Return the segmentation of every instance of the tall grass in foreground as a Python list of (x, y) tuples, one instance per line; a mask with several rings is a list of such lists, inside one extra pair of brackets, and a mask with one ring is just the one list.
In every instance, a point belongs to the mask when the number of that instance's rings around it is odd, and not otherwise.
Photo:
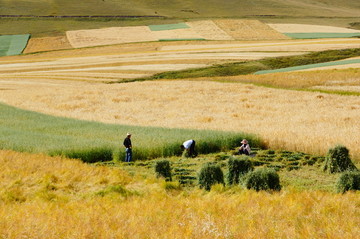
[(167, 190), (162, 187), (162, 181), (151, 177), (145, 179), (135, 176), (131, 177), (119, 168), (95, 167), (73, 160), (5, 151), (0, 151), (0, 224), (0, 234), (2, 238), (14, 239), (21, 238), (161, 238), (303, 238), (357, 238), (360, 232), (360, 200), (359, 193), (336, 194), (322, 191), (299, 191), (287, 188), (277, 193), (258, 192), (232, 187), (228, 189), (221, 186), (215, 187), (208, 193), (198, 189), (190, 190)]
[(261, 146), (260, 140), (254, 136), (241, 133), (226, 132), (205, 130), (171, 129), (155, 127), (141, 127), (99, 123), (95, 122), (85, 121), (50, 116), (38, 113), (27, 111), (0, 104), (0, 149), (10, 149), (18, 151), (31, 152), (40, 152), (52, 155), (63, 155), (69, 157), (80, 158), (87, 162), (102, 161), (107, 161), (113, 158), (124, 158), (124, 152), (122, 144), (127, 132), (131, 132), (133, 135), (132, 139), (133, 145), (133, 155), (134, 159), (145, 159), (177, 155), (181, 154), (180, 145), (186, 140), (191, 138), (197, 141), (197, 151), (200, 153), (207, 153), (231, 149), (239, 145), (240, 140), (245, 137), (254, 145)]

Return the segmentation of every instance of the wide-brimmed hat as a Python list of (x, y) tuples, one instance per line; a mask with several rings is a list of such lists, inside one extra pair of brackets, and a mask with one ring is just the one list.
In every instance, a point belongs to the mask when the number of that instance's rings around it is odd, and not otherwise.
[(244, 139), (240, 142), (243, 144), (248, 144), (248, 141), (245, 139)]
[(131, 133), (127, 133), (127, 136), (131, 136)]

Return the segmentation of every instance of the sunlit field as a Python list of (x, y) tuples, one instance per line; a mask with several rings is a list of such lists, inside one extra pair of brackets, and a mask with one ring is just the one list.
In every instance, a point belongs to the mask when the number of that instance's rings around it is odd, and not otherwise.
[[(288, 8), (276, 1), (271, 4), (258, 0), (249, 7), (239, 6), (248, 16), (244, 20), (230, 18), (235, 14), (238, 19), (242, 14), (230, 2), (215, 11), (213, 5), (189, 1), (167, 1), (173, 4), (155, 4), (141, 0), (119, 5), (109, 1), (94, 4), (90, 2), (77, 4), (64, 0), (62, 6), (51, 2), (35, 9), (34, 1), (3, 1), (6, 14), (36, 14), (62, 16), (47, 20), (42, 17), (1, 17), (0, 31), (7, 34), (32, 33), (23, 55), (2, 57), (0, 66), (0, 238), (12, 239), (25, 238), (99, 238), (163, 239), (184, 238), (234, 239), (243, 238), (358, 238), (360, 233), (360, 194), (356, 187), (357, 173), (352, 182), (339, 181), (344, 174), (326, 172), (323, 166), (331, 160), (326, 155), (335, 145), (344, 145), (342, 152), (350, 151), (351, 168), (360, 168), (360, 80), (359, 63), (313, 69), (307, 71), (256, 75), (267, 70), (359, 58), (360, 38), (291, 39), (287, 34), (319, 31), (314, 37), (334, 32), (358, 32), (359, 25), (357, 2), (349, 0), (335, 6), (329, 1), (318, 3), (286, 1)], [(232, 175), (236, 170), (235, 161), (243, 167), (271, 172), (265, 176), (280, 184), (267, 191), (253, 191), (245, 184), (251, 174), (242, 171), (237, 179)], [(90, 14), (121, 14), (126, 13), (157, 16), (153, 20), (148, 16), (116, 20), (112, 16), (69, 18), (69, 14), (82, 14)], [(122, 142), (127, 132), (132, 133), (133, 161), (125, 164)], [(201, 175), (205, 166), (216, 168), (209, 176), (212, 180), (221, 174), (223, 181), (204, 189)], [(197, 157), (188, 157), (179, 147), (182, 142), (191, 138), (196, 140)], [(237, 149), (244, 137), (248, 140), (252, 149), (251, 156), (236, 155)], [(183, 28), (157, 31), (154, 24), (179, 23)], [(157, 165), (165, 162), (172, 177), (160, 178)], [(309, 8), (313, 14), (323, 13), (313, 19), (307, 18)], [(283, 19), (284, 10), (288, 16), (295, 12), (297, 17)], [(286, 21), (308, 25), (277, 24)], [(206, 17), (214, 14), (220, 18), (212, 20)], [(258, 184), (264, 173), (256, 178)]]
[(0, 235), (4, 238), (355, 238), (359, 235), (360, 213), (360, 198), (358, 193), (337, 194), (325, 191), (297, 190), (292, 187), (284, 187), (282, 191), (277, 193), (257, 192), (236, 187), (225, 187), (218, 185), (209, 193), (196, 188), (165, 187), (166, 183), (161, 179), (157, 179), (155, 175), (139, 171), (131, 176), (122, 169), (84, 164), (79, 161), (38, 155), (24, 154), (7, 151), (0, 151), (1, 170), (0, 211)]
[[(342, 144), (349, 148), (354, 160), (359, 160), (360, 156), (359, 146), (360, 104), (358, 96), (330, 94), (316, 92), (296, 91), (255, 86), (250, 84), (213, 82), (205, 81), (162, 81), (138, 82), (127, 84), (107, 84), (58, 81), (54, 84), (37, 82), (26, 87), (14, 84), (5, 87), (10, 90), (3, 90), (0, 100), (5, 103), (27, 109), (53, 115), (111, 123), (144, 126), (159, 126), (169, 128), (187, 128), (206, 129), (253, 133), (261, 137), (271, 149), (284, 149), (324, 155), (330, 148), (337, 144)], [(344, 78), (338, 77), (345, 81), (353, 79), (357, 73)], [(136, 146), (136, 135), (134, 135), (134, 143)]]

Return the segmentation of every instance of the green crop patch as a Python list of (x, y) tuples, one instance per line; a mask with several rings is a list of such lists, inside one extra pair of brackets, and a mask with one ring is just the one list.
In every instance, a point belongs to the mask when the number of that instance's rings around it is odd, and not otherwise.
[(313, 64), (304, 65), (291, 67), (284, 68), (271, 70), (264, 70), (255, 72), (254, 74), (260, 75), (261, 74), (275, 73), (284, 72), (289, 72), (299, 70), (303, 70), (308, 69), (321, 67), (332, 66), (343, 65), (360, 63), (360, 59), (353, 59), (349, 60), (345, 60), (328, 62)]
[(171, 30), (180, 29), (184, 29), (191, 28), (185, 23), (177, 23), (175, 24), (169, 24), (155, 25), (151, 25), (147, 26), (149, 27), (151, 31), (158, 31)]
[(21, 35), (4, 35), (0, 36), (0, 56), (4, 56), (17, 55), (21, 54), (22, 52), (25, 48), (29, 39), (30, 35), (31, 34), (25, 34)]
[(125, 154), (124, 148), (122, 144), (127, 132), (131, 132), (133, 135), (132, 139), (133, 143), (133, 155), (135, 160), (139, 160), (178, 155), (182, 153), (180, 146), (186, 139), (193, 139), (197, 141), (197, 151), (200, 153), (210, 153), (230, 149), (238, 145), (242, 138), (247, 138), (254, 145), (261, 145), (260, 140), (255, 136), (242, 133), (202, 130), (150, 127), (143, 127), (122, 125), (108, 124), (57, 117), (19, 109), (4, 104), (0, 104), (0, 149), (8, 149), (19, 151), (38, 153), (46, 153), (52, 155), (64, 155), (70, 157), (84, 157), (83, 160), (87, 162), (93, 162), (95, 158), (109, 158), (109, 153), (115, 155), (114, 159), (118, 158), (122, 159)]

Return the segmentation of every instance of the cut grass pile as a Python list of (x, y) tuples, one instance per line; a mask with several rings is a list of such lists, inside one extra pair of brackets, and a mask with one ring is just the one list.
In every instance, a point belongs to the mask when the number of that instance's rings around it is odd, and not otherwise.
[(64, 118), (59, 118), (33, 112), (22, 110), (12, 107), (6, 105), (0, 104), (0, 148), (27, 152), (46, 153), (52, 155), (64, 155), (69, 157), (80, 158), (87, 162), (102, 161), (106, 161), (120, 158), (122, 160), (124, 155), (122, 143), (127, 131), (133, 133), (134, 157), (135, 160), (154, 158), (181, 154), (180, 144), (191, 137), (197, 141), (197, 148), (199, 153), (209, 153), (228, 149), (237, 146), (242, 138), (248, 138), (253, 144), (261, 146), (260, 140), (254, 136), (240, 133), (234, 133), (215, 131), (208, 131), (177, 129), (172, 129), (149, 127), (142, 127), (104, 124), (95, 122), (82, 121)]
[[(0, 217), (4, 219), (0, 225), (0, 234), (5, 238), (126, 238), (224, 238), (344, 238), (356, 238), (359, 234), (359, 194), (351, 192), (340, 194), (322, 190), (311, 190), (313, 185), (329, 184), (336, 177), (326, 178), (314, 168), (306, 171), (299, 170), (287, 171), (287, 175), (280, 173), (280, 179), (288, 178), (285, 182), (301, 182), (300, 178), (308, 178), (308, 190), (302, 190), (282, 181), (283, 189), (279, 192), (258, 192), (243, 189), (237, 186), (227, 187), (216, 185), (209, 193), (197, 188), (181, 187), (174, 183), (155, 178), (154, 168), (150, 167), (144, 173), (145, 167), (124, 164), (120, 167), (107, 167), (84, 164), (79, 161), (41, 155), (34, 155), (0, 150), (0, 175), (2, 179), (0, 183)], [(122, 168), (128, 171), (128, 166), (137, 170), (129, 175)], [(190, 164), (196, 161), (183, 161)], [(201, 165), (205, 160), (198, 160)]]
[[(179, 157), (165, 158), (171, 163), (171, 173), (173, 181), (179, 182), (182, 185), (195, 187), (199, 186), (198, 181), (199, 173), (202, 167), (207, 163), (218, 165), (227, 176), (229, 169), (228, 161), (235, 159), (248, 159), (255, 168), (271, 168), (277, 171), (281, 176), (281, 180), (286, 187), (292, 187), (301, 190), (305, 190), (309, 189), (316, 190), (322, 190), (331, 192), (335, 192), (335, 182), (339, 175), (333, 175), (323, 172), (322, 166), (326, 157), (307, 154), (302, 152), (298, 152), (281, 150), (265, 150), (253, 148), (251, 157), (234, 155), (235, 150), (205, 155), (202, 155), (196, 158), (177, 158)], [(155, 174), (154, 168), (159, 159), (155, 159), (144, 162), (135, 162), (134, 164), (117, 166), (121, 167), (130, 174), (135, 174), (139, 171), (144, 178), (146, 174)], [(112, 162), (110, 165), (114, 165)]]

